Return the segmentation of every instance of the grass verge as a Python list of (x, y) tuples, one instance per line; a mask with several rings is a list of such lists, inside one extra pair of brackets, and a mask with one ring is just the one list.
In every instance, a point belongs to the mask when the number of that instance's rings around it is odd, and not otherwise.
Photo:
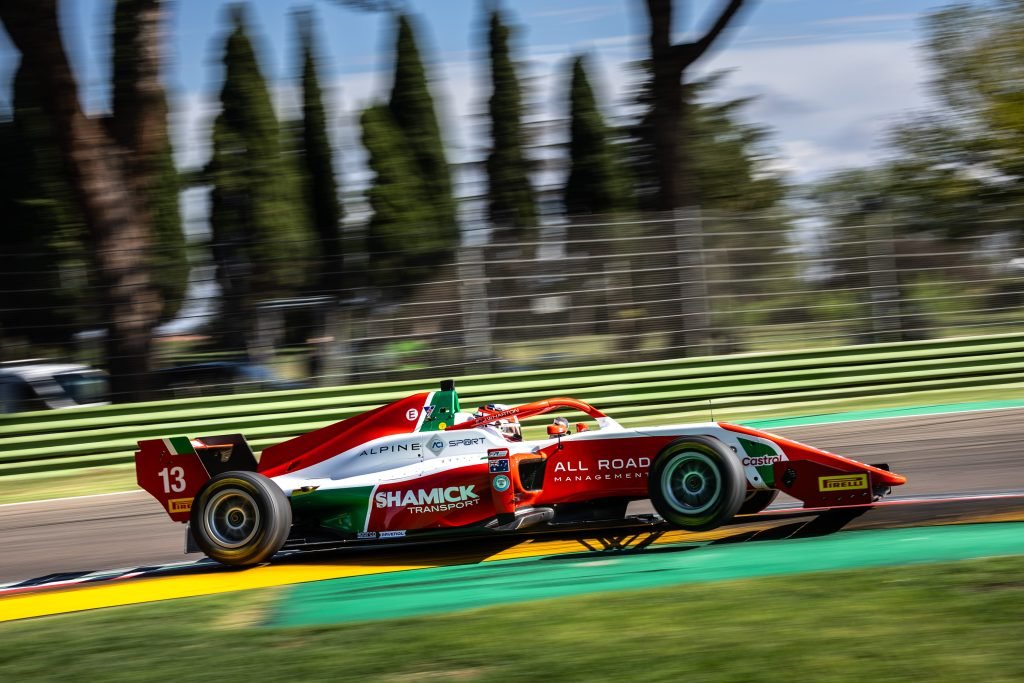
[(0, 504), (4, 504), (105, 493), (138, 490), (133, 463), (113, 466), (0, 477)]
[(253, 679), (392, 681), (764, 681), (829, 683), (843, 681), (1024, 681), (1024, 659), (1019, 656), (1020, 625), (1024, 620), (1024, 556), (882, 569), (822, 573), (580, 597), (496, 607), (435, 617), (309, 629), (261, 628), (278, 594), (269, 590), (111, 609), (0, 625), (0, 680), (91, 680), (249, 681)]

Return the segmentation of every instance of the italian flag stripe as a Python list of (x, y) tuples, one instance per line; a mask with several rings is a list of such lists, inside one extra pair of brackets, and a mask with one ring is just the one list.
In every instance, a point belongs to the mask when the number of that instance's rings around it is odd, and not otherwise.
[(162, 439), (164, 443), (171, 455), (193, 455), (196, 453), (188, 437), (174, 437)]

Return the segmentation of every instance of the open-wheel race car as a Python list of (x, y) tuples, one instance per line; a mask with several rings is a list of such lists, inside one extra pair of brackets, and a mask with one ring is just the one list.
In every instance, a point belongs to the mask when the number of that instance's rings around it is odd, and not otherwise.
[[(218, 562), (245, 566), (266, 561), (280, 549), (480, 533), (507, 533), (549, 527), (568, 529), (624, 520), (629, 502), (649, 498), (665, 524), (685, 530), (706, 530), (722, 525), (737, 515), (762, 512), (783, 491), (811, 508), (868, 505), (907, 480), (881, 465), (869, 465), (758, 430), (721, 422), (627, 429), (591, 405), (571, 398), (553, 398), (513, 407), (490, 403), (469, 414), (462, 411), (452, 380), (435, 392), (421, 392), (264, 449), (258, 462), (242, 434), (141, 440), (135, 461), (139, 485), (157, 499), (175, 522), (188, 522), (189, 542)], [(557, 416), (541, 440), (523, 440), (520, 420), (563, 409), (575, 410), (589, 418), (571, 428), (567, 419)]]

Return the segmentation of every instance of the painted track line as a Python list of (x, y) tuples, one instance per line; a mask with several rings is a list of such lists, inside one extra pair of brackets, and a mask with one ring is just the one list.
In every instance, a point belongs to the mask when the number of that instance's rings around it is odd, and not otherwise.
[[(740, 421), (740, 424), (767, 431), (774, 429), (784, 429), (794, 427), (822, 426), (836, 424), (866, 422), (919, 417), (936, 417), (986, 412), (1024, 409), (1024, 401), (1006, 401), (1009, 405), (984, 406), (968, 408), (931, 411), (931, 408), (943, 408), (948, 405), (952, 408), (958, 404), (940, 404), (933, 406), (919, 406), (903, 408), (877, 409), (879, 413), (892, 412), (897, 414), (860, 417), (844, 417), (844, 415), (854, 415), (875, 412), (871, 410), (853, 411), (846, 413), (820, 414), (808, 416), (790, 417), (758, 418)], [(974, 402), (963, 405), (976, 405)], [(804, 422), (803, 419), (816, 420)], [(899, 411), (916, 411), (914, 412), (897, 412)]]
[(78, 496), (71, 496), (30, 501), (26, 501), (0, 504), (0, 508), (35, 505), (73, 501), (78, 501), (98, 498), (142, 493), (141, 489), (135, 489), (128, 491), (123, 491), (93, 494), (89, 494)]

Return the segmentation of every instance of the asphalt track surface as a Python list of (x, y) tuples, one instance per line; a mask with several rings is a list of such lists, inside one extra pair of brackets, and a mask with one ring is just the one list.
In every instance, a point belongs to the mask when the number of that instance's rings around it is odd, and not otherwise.
[[(944, 496), (1024, 490), (1024, 408), (779, 428), (773, 432), (869, 463), (887, 462), (893, 470), (908, 476), (909, 483), (896, 491), (901, 496)], [(199, 559), (199, 555), (183, 555), (184, 527), (169, 521), (159, 505), (144, 492), (0, 506), (0, 584), (64, 573), (156, 565)]]

